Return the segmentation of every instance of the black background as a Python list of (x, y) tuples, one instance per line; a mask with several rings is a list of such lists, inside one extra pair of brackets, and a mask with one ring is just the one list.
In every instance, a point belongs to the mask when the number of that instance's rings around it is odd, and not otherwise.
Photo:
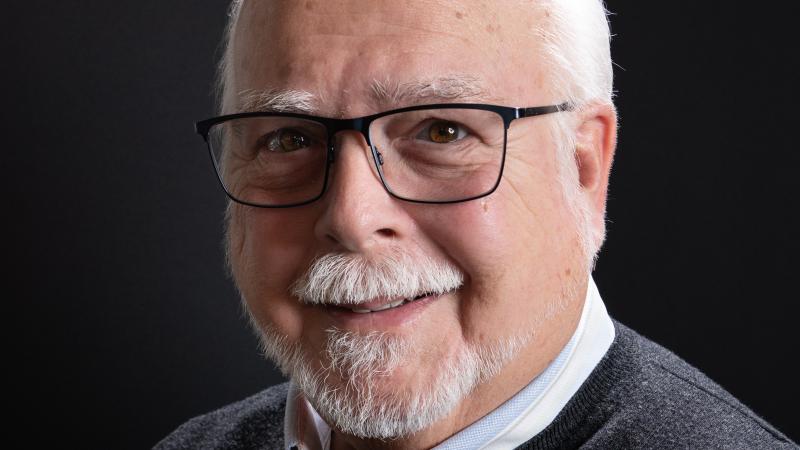
[[(192, 121), (214, 114), (210, 93), (217, 49), (225, 19), (226, 3), (182, 0), (122, 2), (41, 0), (4, 4), (3, 123), (3, 173), (9, 207), (4, 215), (6, 260), (4, 296), (6, 309), (10, 412), (17, 419), (9, 431), (30, 441), (79, 442), (83, 448), (147, 448), (188, 418), (256, 392), (280, 379), (276, 371), (260, 358), (224, 269), (221, 250), (223, 199)], [(609, 237), (594, 274), (610, 314), (693, 363), (797, 441), (800, 431), (792, 406), (798, 399), (796, 372), (797, 343), (798, 167), (793, 25), (788, 11), (736, 7), (735, 2), (627, 2), (609, 0), (621, 129), (609, 200)]]

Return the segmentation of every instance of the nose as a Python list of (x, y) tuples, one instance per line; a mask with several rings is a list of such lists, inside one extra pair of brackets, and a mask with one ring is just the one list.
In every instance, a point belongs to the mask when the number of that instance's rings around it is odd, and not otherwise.
[(411, 220), (398, 200), (394, 199), (386, 192), (374, 167), (371, 152), (362, 134), (354, 131), (342, 131), (335, 136), (335, 160), (330, 169), (327, 192), (321, 201), (323, 205), (323, 211), (316, 222), (314, 231), (317, 238), (338, 251), (368, 253), (379, 247), (390, 244), (406, 236), (411, 228)]

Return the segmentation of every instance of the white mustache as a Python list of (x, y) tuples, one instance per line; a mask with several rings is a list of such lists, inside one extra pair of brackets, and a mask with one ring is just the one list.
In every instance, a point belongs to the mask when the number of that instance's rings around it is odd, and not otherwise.
[(362, 303), (379, 298), (405, 298), (409, 299), (425, 294), (440, 295), (458, 288), (463, 284), (464, 277), (460, 270), (447, 262), (435, 260), (429, 257), (414, 256), (403, 250), (395, 248), (382, 255), (368, 258), (357, 254), (335, 253), (325, 255), (314, 261), (306, 273), (292, 285), (290, 292), (306, 304), (327, 304), (334, 305)]

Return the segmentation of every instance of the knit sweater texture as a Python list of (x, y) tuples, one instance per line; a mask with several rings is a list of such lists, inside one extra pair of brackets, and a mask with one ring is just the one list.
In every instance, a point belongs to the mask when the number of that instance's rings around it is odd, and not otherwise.
[[(614, 320), (616, 336), (609, 350), (584, 383), (550, 425), (519, 448), (527, 450), (554, 449), (660, 449), (664, 448), (741, 449), (795, 449), (800, 448), (784, 435), (699, 371), (669, 351)], [(265, 390), (251, 397), (188, 421), (155, 446), (156, 450), (179, 449), (284, 449), (283, 428), (288, 382)]]

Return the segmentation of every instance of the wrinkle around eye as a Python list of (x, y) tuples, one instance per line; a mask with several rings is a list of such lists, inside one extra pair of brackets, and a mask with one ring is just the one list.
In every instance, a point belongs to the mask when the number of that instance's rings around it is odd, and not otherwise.
[(540, 210), (534, 206), (538, 202), (531, 196), (536, 196), (536, 192), (526, 192), (519, 187), (517, 183), (528, 184), (531, 177), (542, 178), (545, 176), (541, 167), (528, 160), (522, 158), (515, 152), (507, 151), (503, 178), (505, 183), (513, 194), (513, 203), (523, 208), (530, 214), (535, 217), (541, 214)]

